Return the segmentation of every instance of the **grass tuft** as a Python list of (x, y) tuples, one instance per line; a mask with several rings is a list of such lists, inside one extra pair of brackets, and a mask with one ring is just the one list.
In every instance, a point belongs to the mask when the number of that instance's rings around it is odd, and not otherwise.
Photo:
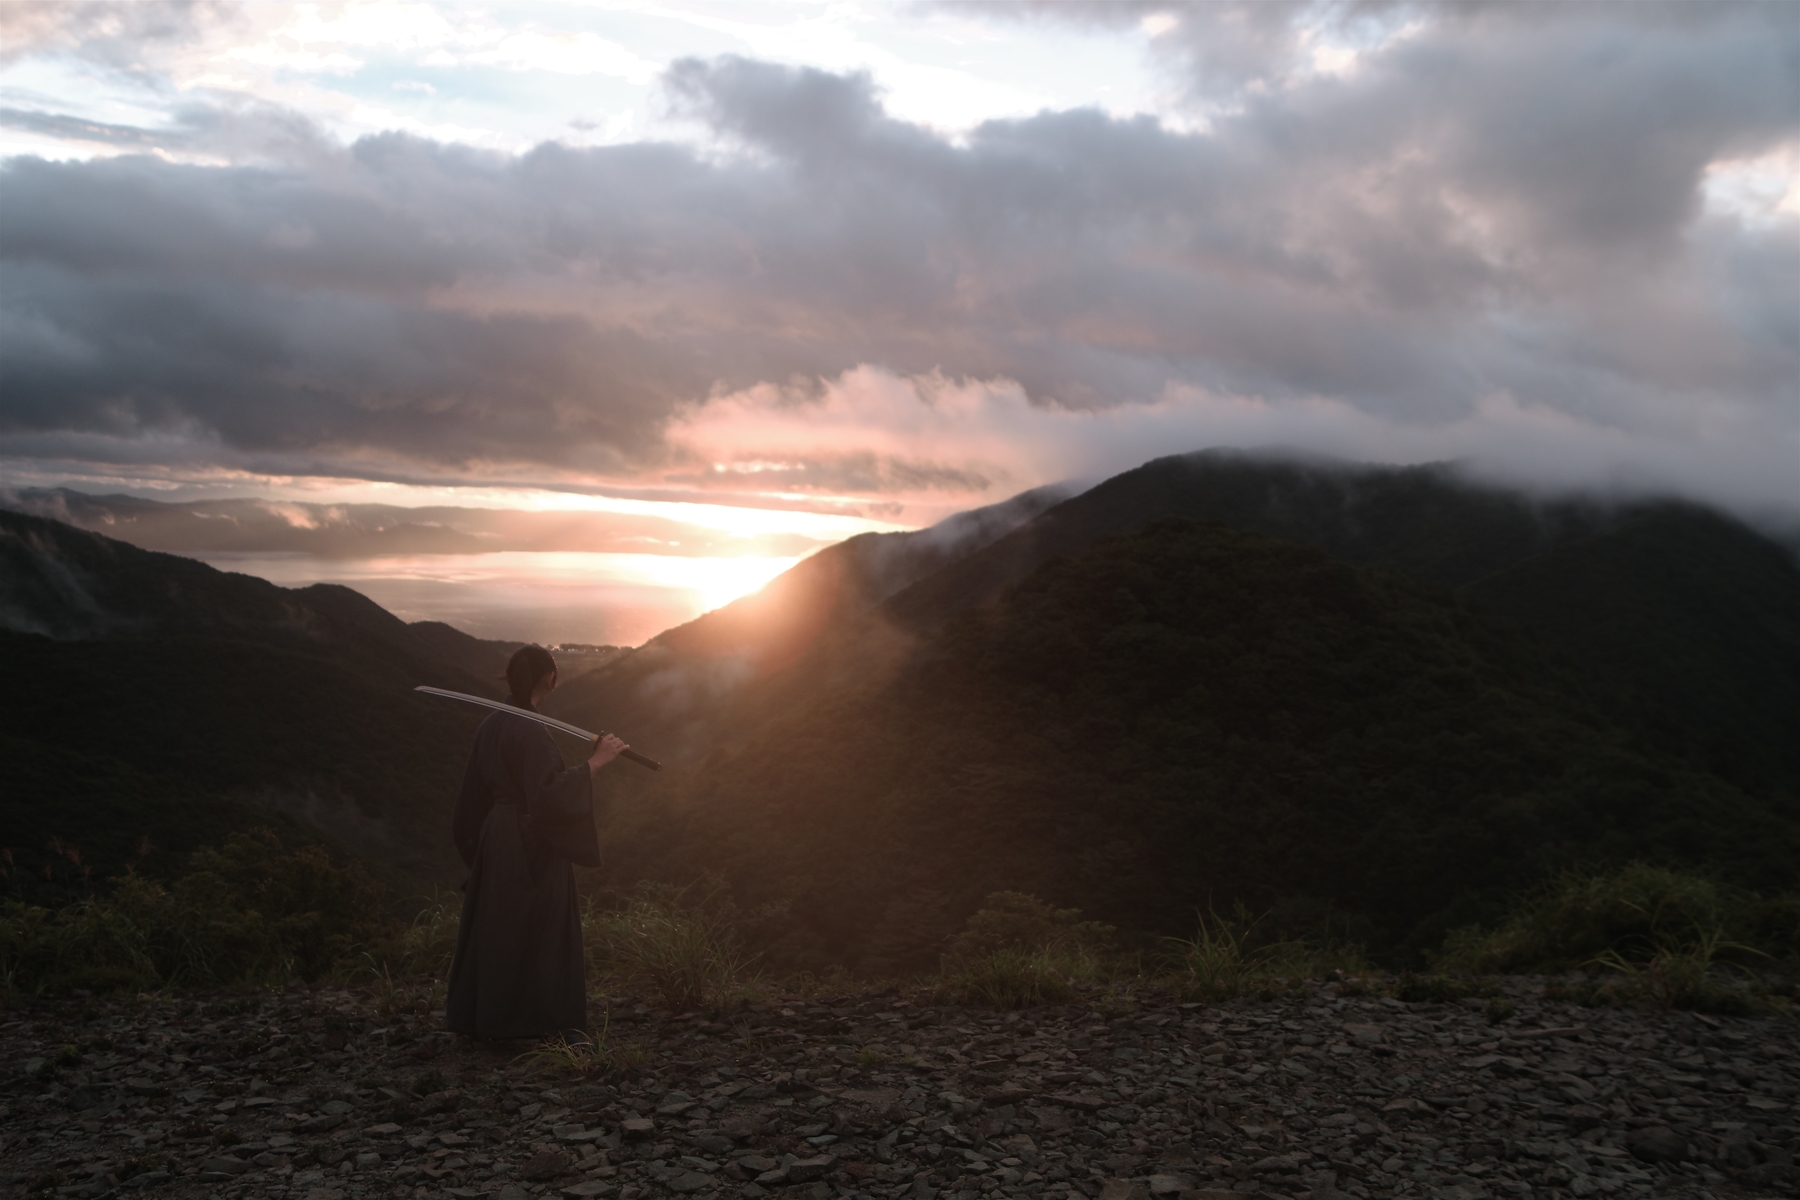
[(1763, 955), (1752, 947), (1726, 940), (1721, 926), (1691, 929), (1689, 936), (1665, 934), (1659, 937), (1657, 947), (1647, 963), (1640, 965), (1617, 951), (1607, 951), (1596, 957), (1596, 964), (1619, 973), (1625, 986), (1620, 989), (1655, 1007), (1750, 1016), (1757, 1006), (1748, 993), (1722, 980), (1716, 961), (1723, 950)]
[(1259, 941), (1257, 927), (1260, 920), (1239, 904), (1227, 918), (1214, 911), (1200, 914), (1194, 938), (1164, 938), (1163, 972), (1183, 999), (1215, 1003), (1247, 994), (1267, 999), (1303, 992), (1305, 977), (1316, 977), (1335, 967), (1361, 967), (1360, 955), (1351, 948), (1320, 947), (1296, 940)]
[(1015, 892), (992, 893), (951, 943), (945, 955), (935, 995), (944, 1002), (991, 1009), (1010, 1010), (1069, 1002), (1082, 985), (1096, 982), (1106, 975), (1104, 952), (1115, 931), (1109, 925), (1081, 920), (1078, 909), (1057, 909), (1034, 896)]
[(966, 957), (947, 959), (934, 997), (945, 1003), (1007, 1011), (1068, 1002), (1076, 997), (1078, 984), (1098, 978), (1101, 970), (1097, 956), (1079, 947), (1051, 945), (1031, 949), (1005, 947)]
[(1552, 973), (1590, 965), (1605, 956), (1640, 966), (1669, 952), (1672, 937), (1695, 946), (1709, 940), (1715, 957), (1733, 949), (1780, 955), (1800, 948), (1800, 916), (1789, 915), (1793, 897), (1760, 897), (1735, 893), (1696, 873), (1636, 862), (1608, 872), (1564, 871), (1519, 898), (1505, 920), (1494, 930), (1466, 928), (1451, 933), (1436, 961), (1440, 969), (1476, 973)]
[(642, 1044), (610, 1038), (608, 1024), (590, 1033), (576, 1033), (548, 1038), (516, 1060), (535, 1071), (587, 1079), (603, 1078), (613, 1074), (634, 1072), (647, 1064), (653, 1055)]
[(1612, 872), (1565, 872), (1520, 899), (1507, 919), (1495, 930), (1465, 929), (1452, 933), (1436, 963), (1451, 970), (1551, 973), (1577, 967), (1600, 968), (1609, 977), (1593, 982), (1548, 984), (1544, 996), (1594, 1007), (1633, 1005), (1727, 1013), (1748, 1013), (1780, 1003), (1775, 994), (1751, 987), (1750, 966), (1793, 953), (1800, 944), (1800, 902), (1788, 895), (1765, 897), (1731, 891), (1698, 874), (1633, 862)]
[(737, 940), (728, 911), (715, 904), (716, 893), (659, 887), (643, 888), (622, 911), (603, 911), (591, 906), (583, 923), (590, 959), (653, 986), (665, 1007), (677, 1012), (702, 1011), (715, 1016), (746, 995), (756, 982), (755, 956), (745, 952)]

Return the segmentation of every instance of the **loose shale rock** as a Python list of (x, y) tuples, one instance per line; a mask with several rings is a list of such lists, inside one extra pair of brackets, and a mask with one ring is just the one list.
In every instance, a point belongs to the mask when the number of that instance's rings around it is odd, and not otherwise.
[(1625, 1146), (1634, 1156), (1643, 1161), (1653, 1163), (1677, 1163), (1686, 1159), (1688, 1154), (1688, 1140), (1673, 1130), (1662, 1126), (1652, 1126), (1634, 1131), (1625, 1140)]
[(342, 1200), (725, 1198), (983, 1200), (1020, 1196), (1070, 1200), (1603, 1200), (1661, 1197), (1725, 1200), (1800, 1195), (1795, 1104), (1800, 1092), (1796, 1022), (1546, 1004), (1543, 979), (1506, 982), (1517, 1016), (1490, 1026), (1482, 1004), (1410, 1004), (1316, 985), (1314, 997), (1215, 1005), (1149, 1003), (1123, 1012), (1079, 1004), (1010, 1015), (941, 1007), (891, 991), (753, 1005), (717, 1023), (614, 1004), (608, 1035), (643, 1048), (649, 1062), (631, 1074), (589, 1081), (534, 1073), (521, 1044), (458, 1043), (427, 1017), (378, 1015), (355, 991), (295, 989), (279, 996), (178, 996), (33, 1002), (9, 1011), (0, 1031), (0, 1196)]
[(523, 1168), (522, 1176), (529, 1181), (542, 1182), (550, 1180), (567, 1173), (570, 1168), (570, 1160), (568, 1155), (556, 1150), (544, 1150), (533, 1155)]

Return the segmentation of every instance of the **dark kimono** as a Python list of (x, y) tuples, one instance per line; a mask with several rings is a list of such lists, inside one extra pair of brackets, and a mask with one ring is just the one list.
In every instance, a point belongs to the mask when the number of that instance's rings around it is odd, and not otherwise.
[(592, 809), (591, 772), (585, 762), (568, 769), (547, 728), (516, 715), (496, 711), (479, 727), (454, 816), (454, 838), (469, 869), (446, 1005), (448, 1027), (455, 1032), (493, 1038), (539, 1037), (587, 1028), (584, 957), (572, 863), (598, 867), (600, 856)]

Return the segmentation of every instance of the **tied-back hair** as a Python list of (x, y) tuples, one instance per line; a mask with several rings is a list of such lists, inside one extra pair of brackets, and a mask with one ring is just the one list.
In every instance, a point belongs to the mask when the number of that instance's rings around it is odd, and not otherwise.
[(556, 671), (554, 660), (548, 651), (536, 644), (521, 647), (510, 659), (504, 676), (509, 686), (512, 702), (517, 706), (528, 709), (532, 708), (532, 694), (543, 679)]

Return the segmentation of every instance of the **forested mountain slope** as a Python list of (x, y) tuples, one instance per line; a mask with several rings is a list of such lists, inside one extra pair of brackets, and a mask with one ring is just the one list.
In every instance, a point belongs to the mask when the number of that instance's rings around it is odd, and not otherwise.
[(1162, 516), (1204, 519), (1321, 550), (1340, 561), (1396, 571), (1424, 581), (1461, 588), (1665, 707), (1671, 724), (1705, 734), (1717, 765), (1752, 784), (1800, 794), (1800, 740), (1787, 733), (1800, 709), (1800, 568), (1790, 551), (1722, 514), (1676, 501), (1605, 502), (1585, 497), (1538, 498), (1464, 479), (1448, 466), (1383, 468), (1317, 461), (1276, 461), (1233, 452), (1211, 451), (1156, 460), (1100, 484), (894, 596), (885, 609), (904, 629), (925, 629), (992, 598), (1054, 556), (1080, 554), (1102, 536), (1131, 532)]
[[(694, 771), (613, 781), (617, 802), (605, 830), (619, 875), (678, 879), (713, 870), (731, 880), (742, 904), (783, 906), (794, 922), (785, 952), (802, 962), (847, 961), (882, 970), (926, 961), (982, 895), (1002, 887), (1030, 891), (1130, 929), (1189, 932), (1195, 910), (1241, 901), (1297, 923), (1334, 917), (1338, 929), (1390, 950), (1432, 945), (1450, 925), (1485, 917), (1506, 893), (1556, 865), (1640, 857), (1708, 866), (1749, 885), (1791, 886), (1800, 854), (1800, 825), (1786, 806), (1745, 792), (1660, 740), (1622, 690), (1479, 603), (1443, 587), (1347, 565), (1319, 551), (1184, 520), (1168, 520), (1043, 565), (1014, 588), (923, 631), (885, 676), (816, 694), (770, 718), (752, 741), (716, 752)], [(876, 613), (861, 619), (869, 637), (883, 624)]]
[(1512, 617), (1656, 701), (1679, 737), (1701, 740), (1713, 768), (1752, 787), (1800, 794), (1800, 575), (1791, 552), (1737, 523), (1692, 505), (1655, 503), (1624, 511), (1602, 532), (1568, 541), (1469, 585), (1470, 596)]
[[(1208, 520), (1323, 551), (1334, 558), (1461, 590), (1557, 644), (1658, 706), (1674, 737), (1705, 742), (1712, 766), (1749, 787), (1800, 797), (1800, 741), (1787, 732), (1800, 708), (1800, 570), (1791, 551), (1726, 516), (1690, 504), (1662, 501), (1606, 503), (1585, 497), (1540, 498), (1469, 481), (1447, 466), (1392, 468), (1209, 451), (1157, 460), (1011, 523), (988, 522), (985, 536), (955, 542), (955, 552), (919, 555), (871, 585), (868, 561), (933, 535), (874, 535), (845, 542), (802, 563), (761, 592), (660, 637), (552, 698), (556, 713), (654, 743), (671, 761), (690, 761), (756, 732), (775, 712), (889, 668), (910, 642), (963, 611), (985, 605), (1054, 557), (1081, 554), (1103, 536), (1130, 533), (1169, 515)], [(878, 604), (887, 622), (848, 629), (843, 619)]]
[(417, 682), (496, 695), (491, 673), (476, 675), (463, 666), (489, 662), (501, 651), (443, 626), (417, 631), (353, 590), (332, 586), (286, 589), (37, 518), (0, 511), (0, 724), (9, 766), (0, 819), (18, 873), (34, 879), (44, 862), (65, 873), (68, 863), (45, 851), (51, 837), (80, 847), (83, 864), (105, 875), (134, 859), (145, 834), (158, 849), (140, 863), (147, 870), (244, 823), (281, 818), (289, 831), (327, 833), (395, 882), (454, 882), (457, 871), (445, 826), (477, 713), (412, 695)]

